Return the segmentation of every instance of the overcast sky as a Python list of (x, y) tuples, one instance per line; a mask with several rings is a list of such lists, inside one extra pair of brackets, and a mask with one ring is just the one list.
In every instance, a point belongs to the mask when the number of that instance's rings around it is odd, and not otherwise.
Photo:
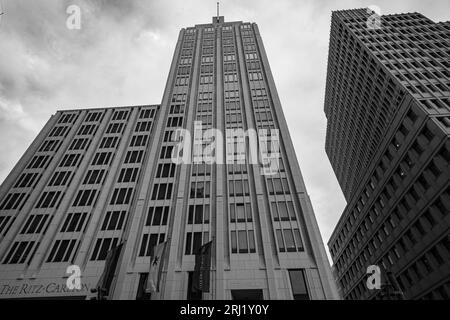
[[(141, 0), (137, 1), (111, 0), (106, 1), (80, 0), (0, 0), (5, 13), (0, 19), (0, 182), (4, 179), (51, 115), (61, 109), (147, 104), (158, 104), (161, 100), (174, 49), (180, 28), (209, 22), (216, 13), (216, 0)], [(326, 121), (323, 108), (331, 11), (377, 5), (383, 14), (419, 12), (437, 22), (449, 20), (450, 4), (448, 0), (436, 1), (385, 1), (251, 0), (221, 0), (221, 13), (227, 21), (243, 21), (256, 22), (259, 26), (298, 158), (324, 241), (327, 242), (345, 206), (345, 201), (324, 150)], [(71, 3), (81, 7), (81, 30), (70, 30), (66, 28), (67, 8)]]

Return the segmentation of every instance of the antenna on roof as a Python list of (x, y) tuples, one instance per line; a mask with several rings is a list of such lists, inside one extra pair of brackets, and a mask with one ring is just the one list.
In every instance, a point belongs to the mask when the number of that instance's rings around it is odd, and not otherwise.
[(217, 2), (217, 21), (218, 23), (220, 19), (219, 18), (219, 2)]

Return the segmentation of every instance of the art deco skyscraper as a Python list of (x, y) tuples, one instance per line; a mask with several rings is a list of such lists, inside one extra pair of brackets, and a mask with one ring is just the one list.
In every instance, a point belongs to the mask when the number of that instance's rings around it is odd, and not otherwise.
[(339, 285), (344, 299), (364, 299), (386, 297), (379, 291), (366, 288), (366, 268), (370, 265), (378, 265), (384, 274), (389, 272), (406, 299), (437, 299), (450, 297), (450, 167), (450, 66), (449, 23), (436, 23), (418, 13), (398, 14), (381, 16), (380, 25), (374, 22), (375, 13), (362, 9), (333, 12), (332, 17), (325, 103), (327, 122), (326, 151), (348, 203), (329, 242)]
[[(214, 17), (212, 23), (181, 29), (161, 105), (61, 111), (53, 116), (1, 187), (0, 240), (0, 297), (49, 296), (87, 296), (86, 291), (95, 286), (104, 267), (108, 250), (123, 242), (122, 249), (108, 295), (115, 299), (143, 298), (144, 285), (148, 276), (151, 250), (156, 244), (168, 241), (159, 293), (152, 293), (151, 299), (336, 299), (337, 294), (321, 237), (295, 154), (257, 24), (237, 22), (225, 22), (223, 17)], [(279, 129), (281, 156), (277, 173), (265, 175), (260, 163), (252, 164), (248, 159), (243, 163), (173, 163), (172, 152), (178, 143), (172, 139), (175, 128), (183, 128), (193, 133), (197, 130), (194, 121), (201, 121), (203, 130), (215, 128), (225, 135), (226, 129)], [(194, 253), (209, 240), (213, 240), (210, 291), (202, 294), (192, 291), (192, 273), (195, 261)], [(81, 266), (83, 289), (74, 293), (65, 289), (66, 267), (72, 264)], [(223, 141), (218, 145), (228, 152), (230, 146)]]

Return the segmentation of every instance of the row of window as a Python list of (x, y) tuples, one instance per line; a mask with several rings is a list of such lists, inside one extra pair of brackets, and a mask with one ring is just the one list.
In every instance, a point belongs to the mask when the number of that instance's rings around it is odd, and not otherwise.
[(68, 213), (64, 222), (61, 228), (60, 232), (80, 232), (83, 230), (83, 226), (87, 226), (87, 223), (85, 224), (89, 219), (89, 214), (85, 212), (77, 212), (73, 213)]
[(92, 206), (95, 201), (97, 193), (97, 190), (79, 190), (75, 199), (72, 205), (73, 207), (82, 206)]
[(70, 145), (68, 150), (85, 150), (89, 147), (90, 141), (90, 139), (86, 138), (75, 138)]
[(77, 117), (77, 114), (71, 113), (67, 114), (61, 114), (61, 115), (58, 121), (58, 124), (65, 123), (63, 124), (69, 123), (73, 123)]
[(21, 264), (30, 262), (39, 244), (34, 241), (15, 241), (9, 252), (4, 259), (3, 264)]
[(236, 231), (232, 231), (230, 232), (231, 242), (231, 252), (234, 253), (254, 253), (256, 252), (256, 248), (254, 235), (254, 231), (252, 230), (240, 230)]
[(133, 188), (115, 188), (112, 196), (110, 202), (111, 205), (117, 205), (130, 204), (133, 193)]
[(49, 134), (49, 137), (64, 137), (67, 133), (69, 131), (69, 127), (67, 126), (55, 126), (51, 131)]
[(157, 234), (159, 233), (153, 233), (151, 234), (144, 234), (142, 240), (139, 252), (139, 257), (150, 256), (153, 254), (153, 248), (158, 244), (164, 242), (165, 238), (165, 234), (163, 233)]
[(122, 228), (126, 223), (127, 211), (107, 211), (102, 225), (101, 230), (121, 230)]
[(160, 226), (167, 225), (168, 218), (170, 207), (168, 206), (157, 206), (155, 207), (151, 207), (149, 208), (147, 217), (145, 225), (148, 226)]
[(210, 206), (209, 204), (202, 205), (204, 204), (201, 204), (197, 205), (190, 205), (189, 207), (187, 224), (209, 224)]
[(40, 148), (37, 150), (40, 152), (51, 152), (55, 151), (56, 152), (59, 147), (60, 143), (60, 140), (45, 140), (42, 144)]
[(28, 217), (28, 218), (25, 224), (21, 230), (20, 234), (28, 234), (41, 233), (41, 231), (43, 231), (47, 221), (52, 219), (51, 218), (49, 219), (50, 215), (44, 214), (33, 214)]
[(46, 155), (35, 155), (32, 159), (27, 167), (27, 169), (38, 169), (46, 167), (49, 164), (50, 156)]
[[(14, 218), (11, 216), (0, 216), (0, 235), (4, 235), (9, 231), (9, 227), (10, 227), (15, 218)], [(13, 221), (10, 223), (8, 222)]]
[(97, 125), (93, 124), (85, 124), (81, 125), (77, 133), (77, 135), (83, 136), (84, 135), (95, 135), (97, 129)]
[(76, 246), (76, 245), (78, 241), (78, 246), (80, 242), (75, 239), (70, 240), (66, 239), (64, 240), (56, 240), (50, 253), (46, 261), (47, 263), (52, 262), (65, 262), (72, 261), (73, 257), (74, 257), (77, 250), (74, 250)]
[(35, 207), (36, 208), (54, 208), (58, 206), (59, 204), (58, 200), (60, 201), (62, 198), (62, 194), (64, 194), (60, 191), (45, 191), (47, 192), (43, 192), (40, 198)]
[(48, 186), (64, 186), (70, 184), (69, 182), (69, 178), (72, 176), (72, 172), (70, 171), (58, 171), (54, 173), (51, 179), (48, 184)]
[(83, 156), (79, 153), (75, 153), (77, 154), (65, 154), (59, 165), (59, 167), (73, 167), (78, 166), (82, 157)]
[(199, 181), (195, 182), (191, 182), (190, 197), (191, 198), (209, 198), (210, 196), (210, 182), (208, 181)]
[(25, 188), (34, 187), (37, 183), (39, 180), (38, 178), (40, 174), (38, 173), (22, 173), (19, 178), (14, 185), (14, 188)]
[(86, 116), (84, 120), (84, 122), (97, 122), (101, 120), (104, 114), (103, 112), (89, 112)]
[(90, 260), (94, 261), (98, 261), (105, 260), (108, 253), (111, 249), (116, 247), (119, 243), (119, 238), (98, 238), (94, 247)]

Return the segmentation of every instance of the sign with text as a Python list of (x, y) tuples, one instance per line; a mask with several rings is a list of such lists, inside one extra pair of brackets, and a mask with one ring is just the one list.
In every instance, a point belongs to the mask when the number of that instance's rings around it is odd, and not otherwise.
[(0, 299), (13, 298), (29, 298), (36, 297), (36, 298), (43, 297), (41, 298), (56, 296), (54, 297), (73, 296), (88, 295), (92, 284), (82, 282), (80, 289), (69, 289), (66, 283), (66, 279), (61, 279), (61, 281), (37, 279), (35, 280), (28, 280), (19, 280), (15, 281), (13, 280), (0, 282)]

